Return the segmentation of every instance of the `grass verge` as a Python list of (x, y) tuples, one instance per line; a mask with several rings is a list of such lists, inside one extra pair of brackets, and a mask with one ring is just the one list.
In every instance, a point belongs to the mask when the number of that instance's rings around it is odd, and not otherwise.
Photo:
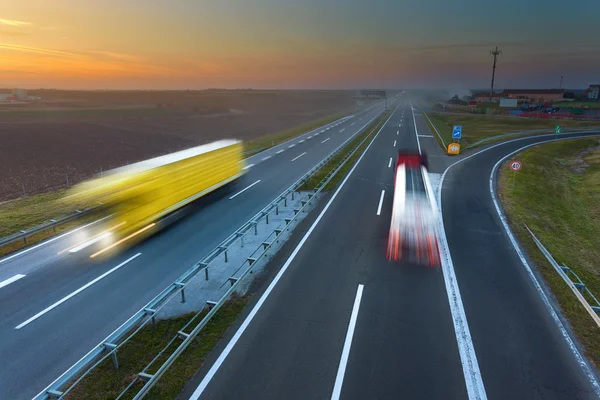
[[(85, 399), (90, 400), (102, 400), (115, 399), (127, 385), (154, 357), (190, 319), (193, 313), (179, 317), (158, 321), (155, 330), (151, 324), (145, 327), (118, 351), (119, 369), (113, 367), (112, 358), (107, 359), (86, 377), (66, 396), (65, 400)], [(233, 298), (224, 304), (198, 335), (193, 340), (183, 353), (178, 357), (145, 398), (160, 400), (175, 399), (182, 392), (185, 385), (204, 363), (206, 359), (217, 343), (221, 339), (249, 301), (251, 296)], [(129, 390), (122, 399), (132, 399), (137, 391)]]
[[(463, 129), (462, 137), (460, 143), (463, 149), (472, 145), (481, 140), (495, 136), (510, 133), (523, 132), (523, 136), (530, 134), (539, 134), (543, 132), (526, 133), (525, 131), (545, 129), (552, 133), (554, 128), (558, 124), (564, 128), (577, 128), (596, 127), (600, 126), (600, 122), (577, 121), (571, 120), (554, 120), (532, 119), (501, 117), (477, 116), (452, 115), (448, 114), (429, 113), (428, 115), (448, 144), (453, 141), (452, 136), (452, 127), (455, 125), (461, 125)], [(499, 138), (486, 142), (486, 144), (497, 140), (501, 140), (504, 138)]]
[(357, 160), (368, 145), (369, 141), (368, 139), (375, 135), (388, 118), (391, 112), (387, 111), (374, 121), (361, 133), (354, 138), (347, 146), (320, 169), (304, 184), (298, 190), (314, 190), (319, 183), (331, 172), (335, 169), (344, 158), (363, 140), (367, 138), (364, 142), (331, 180), (323, 190), (330, 190), (337, 186)]
[(600, 295), (600, 267), (597, 262), (600, 257), (600, 149), (598, 139), (576, 139), (537, 146), (526, 150), (514, 156), (522, 162), (523, 169), (516, 173), (515, 184), (513, 188), (513, 174), (508, 165), (509, 160), (500, 169), (498, 180), (498, 195), (505, 211), (511, 228), (545, 280), (558, 302), (564, 314), (568, 319), (576, 336), (585, 349), (587, 356), (596, 366), (600, 366), (600, 330), (593, 321), (565, 283), (537, 248), (523, 224), (527, 224), (556, 260), (569, 266), (575, 271), (597, 297)]
[(244, 153), (249, 156), (282, 143), (286, 141), (339, 119), (350, 114), (349, 112), (339, 112), (319, 119), (315, 120), (284, 130), (271, 134), (266, 135), (256, 139), (249, 140), (244, 143)]
[[(4, 237), (16, 233), (23, 229), (29, 229), (48, 221), (51, 219), (57, 219), (74, 213), (76, 209), (84, 209), (89, 208), (89, 205), (83, 204), (68, 204), (60, 200), (65, 195), (65, 189), (61, 191), (46, 193), (18, 199), (0, 204), (0, 237)], [(46, 239), (54, 235), (74, 228), (75, 227), (98, 218), (98, 215), (86, 214), (86, 215), (57, 226), (55, 230), (51, 228), (31, 236), (27, 236), (27, 244), (22, 240), (14, 242), (0, 248), (0, 257)]]
[(570, 108), (571, 107), (586, 107), (590, 109), (600, 109), (600, 102), (589, 102), (576, 101), (572, 102), (563, 102), (553, 103), (553, 105), (560, 107)]

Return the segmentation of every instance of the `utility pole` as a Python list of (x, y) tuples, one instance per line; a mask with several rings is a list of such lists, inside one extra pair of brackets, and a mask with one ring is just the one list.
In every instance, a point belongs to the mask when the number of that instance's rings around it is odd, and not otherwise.
[(493, 70), (491, 83), (490, 100), (493, 98), (494, 83), (495, 77), (495, 73), (497, 61), (497, 56), (501, 54), (502, 52), (503, 51), (499, 50), (497, 46), (496, 46), (495, 50), (490, 50), (490, 55), (493, 55), (494, 57)]
[(562, 89), (563, 81), (563, 76), (561, 76), (560, 80), (560, 84), (559, 88)]

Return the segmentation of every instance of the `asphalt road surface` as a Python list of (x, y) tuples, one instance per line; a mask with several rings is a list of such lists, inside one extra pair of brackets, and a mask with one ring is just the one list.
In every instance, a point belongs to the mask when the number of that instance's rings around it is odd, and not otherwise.
[[(254, 301), (185, 390), (184, 397), (192, 399), (473, 399), (524, 399), (565, 400), (598, 398), (593, 384), (595, 377), (577, 362), (576, 351), (570, 347), (509, 239), (490, 196), (490, 177), (493, 166), (506, 155), (526, 145), (551, 140), (553, 136), (525, 138), (498, 145), (470, 157), (440, 158), (440, 151), (418, 112), (413, 123), (408, 105), (398, 108), (336, 194), (307, 220), (271, 264), (271, 275), (261, 286)], [(384, 256), (391, 211), (393, 173), (388, 161), (398, 151), (396, 146), (421, 149), (430, 155), (431, 172), (440, 173), (451, 163), (462, 160), (448, 170), (443, 181), (441, 202), (446, 235), (470, 336), (458, 335), (453, 323), (454, 313), (441, 269), (389, 263)], [(474, 365), (469, 365), (456, 344), (469, 342), (474, 350)], [(481, 392), (472, 384), (481, 381)]]
[(77, 238), (78, 232), (52, 240), (0, 260), (0, 399), (29, 399), (49, 384), (196, 262), (336, 148), (382, 112), (384, 107), (380, 104), (340, 123), (330, 124), (252, 157), (246, 162), (252, 167), (237, 185), (239, 195), (201, 201), (197, 211), (165, 231), (109, 260), (90, 261), (91, 247), (76, 253), (58, 253), (71, 245)]

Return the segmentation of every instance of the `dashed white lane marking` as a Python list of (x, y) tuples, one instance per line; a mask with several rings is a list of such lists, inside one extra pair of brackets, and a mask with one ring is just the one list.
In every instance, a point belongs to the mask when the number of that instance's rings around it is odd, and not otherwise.
[(395, 139), (393, 146), (394, 147), (395, 147), (397, 142), (396, 141)]
[(143, 253), (138, 253), (131, 257), (120, 264), (101, 275), (80, 288), (58, 301), (35, 315), (14, 328), (18, 330), (22, 328), (40, 317), (58, 306), (63, 303), (75, 296), (104, 278), (122, 267), (133, 260), (140, 256)]
[(321, 142), (322, 144), (328, 141), (329, 140), (331, 139), (329, 138), (326, 139)]
[(25, 277), (27, 275), (20, 274), (18, 274), (1, 282), (0, 283), (0, 288), (2, 288)]
[(380, 215), (381, 213), (382, 206), (384, 198), (385, 192), (385, 190), (382, 190), (381, 194), (377, 211), (377, 215)]
[(292, 162), (298, 159), (306, 154), (306, 152), (303, 153), (291, 160), (291, 162)]
[(291, 148), (295, 146), (297, 144), (292, 144), (287, 147), (290, 148)]
[(252, 187), (261, 182), (261, 180), (257, 180), (257, 181), (253, 183), (247, 187), (243, 189), (239, 192), (235, 194), (229, 198), (230, 200), (233, 199), (241, 194)]
[(388, 168), (391, 168), (392, 162), (393, 160), (391, 156), (388, 164)]
[(357, 320), (359, 310), (361, 302), (364, 285), (360, 284), (359, 283), (356, 295), (349, 323), (347, 332), (337, 373), (333, 391), (331, 398), (333, 400), (337, 400), (340, 398), (345, 372), (347, 365)]
[(285, 151), (283, 149), (278, 151), (277, 150), (276, 154), (280, 154)]
[(245, 170), (250, 168), (254, 166), (256, 164), (252, 164), (245, 166), (243, 169)]
[(263, 157), (262, 160), (263, 161), (270, 159), (272, 156), (265, 156), (267, 157)]

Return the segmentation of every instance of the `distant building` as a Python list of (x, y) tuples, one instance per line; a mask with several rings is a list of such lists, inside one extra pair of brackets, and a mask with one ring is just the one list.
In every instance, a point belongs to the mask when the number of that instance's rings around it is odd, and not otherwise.
[(600, 100), (600, 84), (595, 84), (597, 85), (590, 85), (586, 92), (587, 92), (587, 97), (589, 100), (598, 101)]
[[(542, 103), (562, 100), (565, 92), (563, 89), (505, 89), (501, 92), (496, 92), (491, 96), (491, 100), (498, 103), (502, 98), (517, 99), (519, 103)], [(480, 92), (474, 95), (474, 100), (478, 102), (483, 102), (490, 101), (490, 92)]]
[(9, 101), (9, 100), (12, 96), (12, 94), (0, 94), (0, 102), (5, 102)]
[(27, 91), (24, 89), (13, 89), (12, 92), (14, 97), (19, 101), (27, 101), (28, 99)]

